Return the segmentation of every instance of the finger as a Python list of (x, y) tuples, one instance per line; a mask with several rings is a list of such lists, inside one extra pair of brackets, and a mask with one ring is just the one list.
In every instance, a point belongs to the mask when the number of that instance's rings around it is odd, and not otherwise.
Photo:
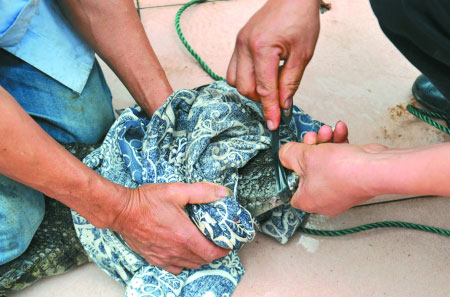
[(303, 143), (306, 144), (312, 145), (317, 144), (317, 139), (318, 137), (316, 132), (307, 132), (303, 137)]
[(285, 144), (280, 148), (279, 153), (279, 157), (281, 162), (283, 166), (289, 169), (293, 170), (299, 174), (303, 173), (303, 156), (312, 146), (304, 144), (293, 142)]
[(317, 136), (318, 143), (324, 143), (331, 142), (333, 139), (333, 131), (331, 127), (329, 126), (325, 125), (321, 127), (318, 132), (318, 138)]
[(173, 274), (177, 275), (181, 273), (183, 269), (183, 267), (176, 266), (172, 265), (167, 265), (169, 266), (162, 266), (161, 268)]
[(306, 65), (302, 61), (299, 56), (294, 53), (292, 53), (289, 57), (284, 64), (283, 68), (280, 73), (279, 82), (279, 98), (280, 106), (284, 109), (289, 109), (292, 104), (294, 95), (298, 88)]
[(216, 184), (209, 182), (199, 182), (192, 184), (187, 184), (179, 183), (179, 187), (177, 191), (174, 195), (182, 195), (186, 199), (185, 202), (186, 202), (183, 206), (186, 204), (204, 204), (216, 201), (233, 195), (233, 191), (226, 187)]
[[(170, 245), (163, 247), (152, 246), (152, 250), (144, 256), (148, 262), (153, 264), (157, 263), (161, 264), (158, 266), (169, 265), (173, 265), (187, 268), (196, 269), (205, 263), (203, 258), (193, 253), (190, 249), (186, 247), (186, 244), (181, 245), (175, 243), (175, 245)], [(189, 220), (186, 224), (193, 224)], [(185, 244), (188, 240), (186, 238)]]
[(334, 132), (333, 142), (336, 143), (348, 143), (348, 129), (347, 125), (343, 122), (342, 121), (338, 121), (336, 124)]
[(256, 91), (256, 85), (255, 80), (253, 60), (250, 53), (246, 48), (238, 51), (237, 59), (236, 78), (236, 87), (239, 93), (255, 101), (261, 101)]
[(177, 272), (177, 273), (181, 272), (181, 270), (185, 268), (192, 269), (196, 269), (200, 268), (203, 264), (204, 260), (198, 263), (195, 263), (185, 259), (177, 257), (163, 258), (159, 255), (154, 255), (151, 257), (145, 257), (146, 261), (151, 264), (171, 272), (172, 273)]
[(174, 266), (184, 268), (193, 269), (197, 269), (201, 267), (202, 265), (206, 264), (204, 260), (202, 258), (200, 261), (196, 262), (190, 261), (189, 259), (178, 257), (169, 257), (171, 258), (160, 259), (160, 261), (168, 264), (160, 265), (163, 266)]
[(203, 263), (204, 261), (197, 263), (183, 259), (184, 258), (180, 258), (176, 259), (173, 259), (173, 263), (177, 266), (190, 269), (198, 269), (203, 265), (207, 263)]
[(226, 79), (228, 84), (231, 86), (235, 87), (236, 85), (236, 78), (237, 60), (237, 48), (236, 45), (227, 70), (227, 75)]
[(278, 82), (278, 70), (280, 61), (279, 54), (275, 49), (266, 49), (259, 52), (256, 49), (253, 59), (255, 67), (256, 92), (260, 99), (262, 104), (264, 116), (265, 116), (269, 130), (274, 130), (279, 126), (280, 116)]
[[(222, 248), (217, 246), (209, 240), (197, 229), (191, 231), (190, 235), (186, 244), (189, 249), (195, 254), (196, 254), (202, 258), (204, 262), (201, 264), (211, 263), (215, 259), (223, 257), (228, 254), (230, 250)], [(191, 225), (196, 227), (193, 224)]]

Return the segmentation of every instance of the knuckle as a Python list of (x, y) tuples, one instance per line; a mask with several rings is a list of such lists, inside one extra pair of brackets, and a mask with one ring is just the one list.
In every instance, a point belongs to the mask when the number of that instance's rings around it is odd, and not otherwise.
[(271, 99), (271, 101), (275, 101), (273, 103), (273, 105), (277, 105), (277, 104), (275, 96), (276, 94), (274, 86), (273, 88), (270, 84), (260, 81), (262, 82), (258, 82), (256, 87), (256, 91), (258, 94), (258, 95), (262, 97)]
[(236, 38), (236, 46), (239, 47), (243, 47), (247, 45), (248, 37), (248, 33), (246, 29), (244, 28), (240, 30)]
[(236, 87), (236, 81), (234, 75), (228, 74), (227, 74), (226, 81), (230, 86), (235, 87)]
[(253, 89), (250, 87), (242, 85), (238, 85), (237, 89), (239, 93), (246, 97), (248, 97), (254, 99), (255, 99), (255, 94), (254, 89)]
[(266, 40), (263, 36), (258, 34), (258, 35), (253, 36), (249, 43), (249, 48), (250, 46), (251, 51), (257, 55), (263, 53), (268, 46), (268, 42)]
[(246, 46), (247, 42), (246, 41), (246, 37), (242, 36), (244, 35), (239, 34), (236, 39), (236, 45), (237, 49), (241, 49)]
[(285, 86), (294, 93), (295, 93), (295, 92), (298, 88), (300, 84), (300, 79), (295, 79), (296, 78), (286, 81)]
[(300, 57), (301, 61), (305, 64), (309, 63), (312, 58), (314, 53), (314, 49), (306, 49), (301, 53)]

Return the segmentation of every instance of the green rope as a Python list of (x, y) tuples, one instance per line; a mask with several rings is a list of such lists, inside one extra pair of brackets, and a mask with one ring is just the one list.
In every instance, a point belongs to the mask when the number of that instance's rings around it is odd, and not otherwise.
[(450, 123), (450, 117), (446, 116), (442, 114), (422, 109), (417, 108), (409, 104), (408, 106), (407, 104), (407, 109), (408, 111), (419, 119), (450, 135), (450, 129), (447, 127), (439, 123), (432, 119), (433, 118), (444, 120), (448, 123)]
[(194, 4), (198, 3), (202, 3), (206, 1), (207, 0), (193, 0), (183, 5), (178, 11), (175, 18), (175, 27), (178, 35), (181, 41), (185, 47), (189, 52), (197, 61), (202, 67), (209, 76), (215, 80), (224, 80), (224, 78), (218, 75), (212, 71), (209, 67), (201, 58), (186, 40), (180, 28), (180, 17), (183, 12), (189, 7)]
[(440, 235), (446, 236), (450, 236), (450, 230), (435, 227), (412, 223), (407, 222), (393, 221), (386, 221), (382, 222), (377, 222), (363, 225), (351, 228), (344, 229), (338, 230), (318, 230), (300, 227), (296, 231), (312, 235), (323, 236), (330, 236), (328, 237), (337, 236), (341, 236), (369, 230), (377, 228), (402, 228), (418, 230), (426, 232), (434, 233)]
[[(387, 221), (383, 222), (379, 222), (358, 226), (357, 227), (339, 230), (316, 230), (302, 227), (298, 227), (297, 231), (308, 234), (320, 236), (341, 236), (377, 228), (385, 228), (389, 227), (413, 229), (437, 234), (446, 236), (450, 236), (450, 230), (447, 230), (435, 227), (412, 223), (395, 221)], [(213, 72), (189, 44), (185, 38), (180, 28), (180, 17), (185, 10), (193, 4), (205, 2), (207, 0), (192, 0), (181, 7), (176, 14), (175, 23), (175, 28), (182, 43), (191, 54), (198, 62), (211, 78), (215, 80), (223, 80), (225, 79)], [(438, 115), (433, 113), (431, 116), (437, 118), (442, 118)], [(408, 111), (418, 116), (410, 110), (410, 105), (408, 105)], [(437, 123), (436, 124), (448, 130), (447, 128)], [(418, 117), (423, 120), (419, 115)], [(443, 130), (445, 132), (450, 134), (450, 133)], [(445, 118), (444, 119), (448, 120), (450, 119)], [(437, 127), (433, 124), (433, 126)]]

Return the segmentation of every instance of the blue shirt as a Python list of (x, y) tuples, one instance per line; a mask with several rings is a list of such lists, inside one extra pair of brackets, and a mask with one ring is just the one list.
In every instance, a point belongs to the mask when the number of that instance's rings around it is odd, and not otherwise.
[(81, 93), (87, 81), (95, 59), (94, 52), (87, 44), (73, 29), (62, 13), (57, 3), (53, 0), (0, 0), (0, 47), (33, 66), (61, 83), (76, 92)]

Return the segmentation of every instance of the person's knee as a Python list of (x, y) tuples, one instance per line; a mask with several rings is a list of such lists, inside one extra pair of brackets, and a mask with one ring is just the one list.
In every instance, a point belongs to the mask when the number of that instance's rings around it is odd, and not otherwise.
[(20, 224), (14, 226), (9, 224), (0, 228), (0, 265), (8, 262), (18, 257), (23, 254), (29, 245), (31, 241), (32, 237), (34, 233), (27, 232), (27, 228), (23, 228)]
[(115, 120), (111, 93), (98, 63), (95, 62), (92, 70), (83, 92), (77, 97), (68, 101), (78, 101), (78, 103), (73, 103), (74, 112), (67, 113), (62, 121), (69, 127), (70, 132), (75, 142), (92, 143), (92, 144), (100, 142), (107, 132)]
[(16, 258), (24, 252), (30, 243), (34, 234), (42, 221), (45, 211), (45, 203), (43, 194), (0, 175), (0, 265)]

